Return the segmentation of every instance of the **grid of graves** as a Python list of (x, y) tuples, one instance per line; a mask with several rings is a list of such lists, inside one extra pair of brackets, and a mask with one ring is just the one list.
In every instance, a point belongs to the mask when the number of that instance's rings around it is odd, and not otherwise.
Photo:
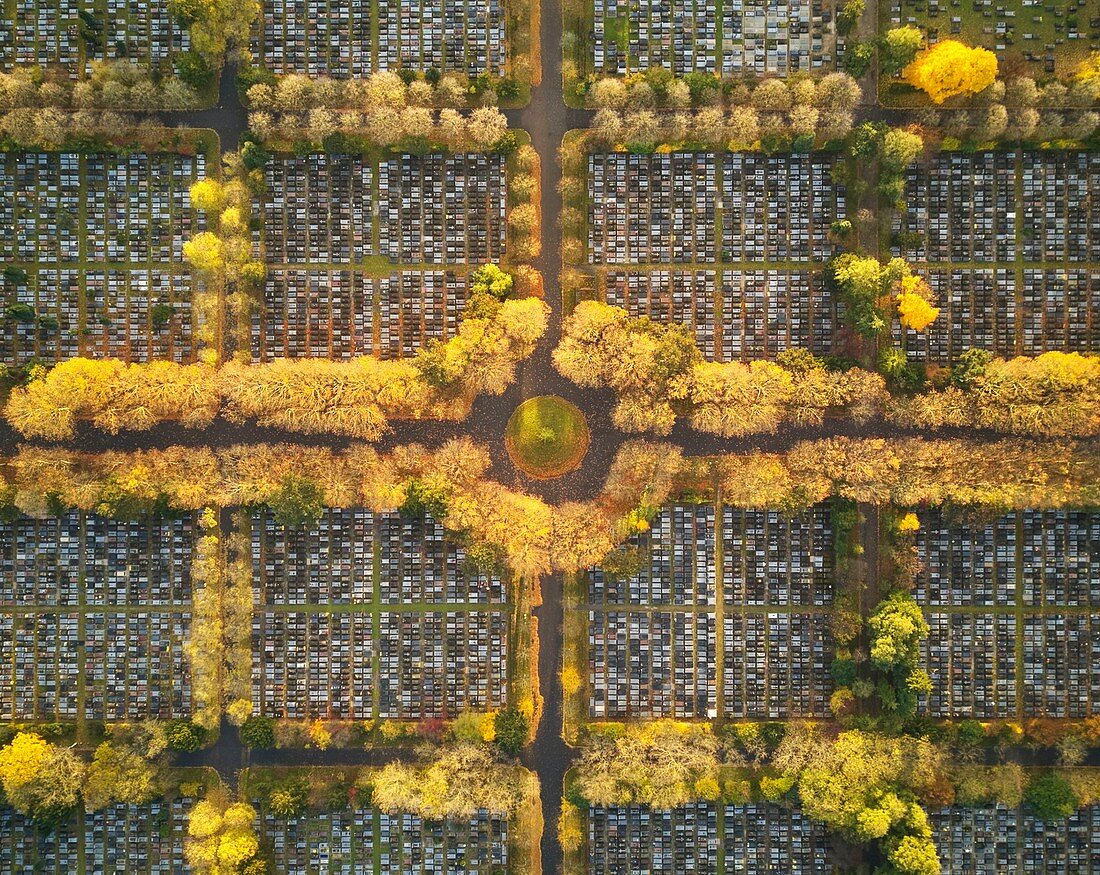
[(1042, 77), (1056, 73), (1062, 76), (1073, 72), (1100, 40), (1100, 18), (1094, 5), (1082, 0), (978, 0), (959, 3), (942, 0), (888, 0), (879, 6), (883, 30), (904, 25), (913, 25), (925, 32), (931, 42), (948, 39), (960, 40), (970, 45), (982, 46), (996, 53), (1003, 73), (1008, 75)]
[(191, 716), (192, 708), (190, 679), (184, 649), (191, 625), (190, 567), (196, 531), (193, 516), (122, 521), (72, 510), (59, 517), (40, 519), (23, 517), (0, 524), (0, 714), (7, 720), (30, 721), (134, 720)]
[(18, 0), (0, 5), (0, 71), (8, 72), (15, 68), (39, 67), (51, 74), (76, 78), (90, 72), (96, 61), (126, 59), (171, 73), (175, 56), (191, 47), (188, 31), (179, 25), (166, 4), (131, 0)]
[(262, 65), (279, 74), (295, 73), (338, 78), (365, 77), (377, 70), (406, 69), (464, 73), (473, 76), (485, 73), (504, 76), (507, 60), (505, 0), (376, 0), (352, 0), (347, 5), (324, 0), (291, 3), (286, 0), (264, 0), (252, 37), (252, 53)]
[(845, 187), (832, 181), (837, 157), (823, 154), (783, 155), (678, 152), (658, 155), (590, 154), (588, 260), (597, 270), (598, 287), (603, 300), (626, 309), (630, 314), (690, 327), (705, 358), (717, 361), (744, 361), (772, 357), (793, 346), (828, 355), (843, 342), (835, 301), (822, 280), (820, 265), (839, 251), (830, 236), (831, 223), (847, 214)]
[(365, 875), (397, 875), (401, 873), (430, 873), (459, 872), (481, 875), (503, 872), (508, 865), (508, 825), (505, 819), (481, 811), (467, 820), (428, 821), (409, 813), (388, 814), (370, 807), (320, 812), (312, 811), (291, 819), (260, 811), (258, 829), (263, 844), (272, 849), (275, 871), (284, 875), (306, 875), (317, 872), (358, 873)]
[(1100, 153), (1049, 150), (945, 153), (907, 171), (906, 210), (893, 216), (894, 254), (926, 263), (929, 283), (938, 295), (941, 315), (923, 334), (895, 328), (895, 339), (932, 362), (950, 362), (967, 349), (982, 348), (1003, 356), (1037, 355), (1050, 350), (1094, 352), (1100, 347), (1100, 205), (1089, 194), (1100, 186)]
[(591, 807), (588, 812), (588, 872), (592, 875), (617, 875), (624, 872), (643, 872), (661, 875), (688, 872), (716, 875), (720, 871), (760, 875), (782, 871), (794, 875), (821, 875), (833, 871), (824, 827), (811, 821), (796, 810), (767, 803), (728, 805), (700, 802), (668, 810), (657, 810), (641, 806), (611, 807)]
[(593, 3), (593, 60), (595, 71), (619, 76), (655, 68), (665, 68), (678, 75), (709, 71), (724, 76), (785, 75), (799, 72), (824, 73), (837, 69), (845, 41), (836, 34), (835, 17), (838, 5), (828, 0), (684, 0), (632, 3), (622, 0), (587, 0)]
[(184, 844), (187, 834), (187, 814), (197, 800), (187, 796), (177, 796), (170, 800), (158, 800), (140, 805), (115, 803), (97, 811), (80, 815), (48, 827), (41, 826), (5, 805), (0, 807), (0, 871), (15, 873), (48, 873), (52, 875), (91, 875), (95, 873), (122, 872), (146, 875), (159, 875), (187, 871), (184, 855)]
[(647, 532), (633, 536), (623, 549), (639, 570), (609, 572), (598, 566), (587, 573), (588, 716), (593, 720), (655, 717), (757, 719), (826, 716), (831, 686), (827, 668), (834, 648), (829, 634), (833, 569), (833, 538), (829, 511), (821, 507), (790, 519), (774, 511), (751, 511), (707, 505), (673, 504), (660, 511)]
[(1100, 712), (1100, 513), (1081, 511), (1017, 511), (987, 520), (951, 517), (945, 510), (931, 509), (918, 512), (921, 526), (916, 542), (922, 569), (916, 581), (915, 597), (925, 611), (932, 632), (925, 644), (926, 666), (932, 680), (932, 692), (925, 703), (929, 716), (984, 719), (1016, 716), (1082, 719)]
[(463, 549), (446, 538), (442, 526), (430, 518), (408, 518), (396, 513), (375, 514), (363, 509), (327, 509), (318, 524), (295, 530), (278, 524), (269, 511), (255, 510), (248, 521), (256, 605), (253, 622), (253, 704), (258, 713), (295, 719), (314, 717), (342, 719), (454, 717), (465, 710), (485, 711), (506, 705), (509, 622), (506, 582), (471, 568)]
[(188, 187), (204, 175), (208, 160), (205, 155), (15, 152), (0, 156), (0, 263), (8, 269), (1, 283), (6, 309), (0, 339), (0, 362), (17, 366), (33, 359), (53, 364), (77, 356), (114, 357), (129, 361), (168, 360), (189, 363), (195, 355), (192, 297), (202, 286), (183, 260), (182, 245), (200, 226), (200, 219), (190, 208)]
[(1100, 872), (1100, 805), (1090, 805), (1080, 809), (1066, 819), (1047, 822), (1038, 819), (1026, 808), (1017, 809), (996, 805), (971, 807), (955, 806), (929, 811), (929, 819), (945, 875), (995, 875), (1002, 872), (1025, 872), (1045, 875)]
[(263, 304), (251, 318), (248, 345), (254, 359), (321, 357), (336, 359), (369, 354), (389, 358), (410, 356), (431, 340), (446, 340), (456, 333), (467, 296), (469, 268), (503, 258), (506, 238), (506, 191), (504, 157), (478, 154), (416, 156), (407, 154), (376, 162), (359, 156), (330, 156), (318, 153), (302, 157), (279, 155), (266, 168), (266, 193), (256, 208), (264, 223), (256, 238), (269, 265)]

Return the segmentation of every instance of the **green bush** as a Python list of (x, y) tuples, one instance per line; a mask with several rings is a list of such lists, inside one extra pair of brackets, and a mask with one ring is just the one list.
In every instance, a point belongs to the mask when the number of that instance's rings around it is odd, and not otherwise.
[(1072, 815), (1080, 804), (1071, 786), (1063, 776), (1054, 772), (1045, 772), (1030, 783), (1025, 791), (1024, 799), (1034, 810), (1037, 817), (1043, 821), (1063, 820)]
[(528, 718), (515, 707), (507, 707), (498, 712), (495, 717), (495, 745), (503, 752), (512, 756), (517, 756), (527, 742), (530, 726)]
[(191, 752), (199, 749), (205, 740), (206, 732), (204, 728), (184, 719), (177, 719), (169, 722), (166, 728), (166, 739), (169, 747), (175, 751)]
[(274, 747), (275, 743), (274, 722), (271, 718), (257, 715), (252, 715), (241, 726), (239, 731), (240, 739), (245, 746), (251, 749)]

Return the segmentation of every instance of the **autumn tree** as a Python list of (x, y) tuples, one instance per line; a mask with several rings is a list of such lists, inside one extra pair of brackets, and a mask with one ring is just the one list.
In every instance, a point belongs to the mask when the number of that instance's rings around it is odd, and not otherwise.
[(88, 768), (84, 792), (85, 807), (91, 812), (116, 802), (134, 805), (142, 804), (154, 798), (160, 789), (155, 766), (137, 751), (125, 745), (103, 742), (96, 749), (93, 760)]
[(994, 53), (984, 48), (970, 47), (955, 40), (944, 40), (922, 51), (901, 72), (906, 82), (928, 94), (935, 104), (939, 104), (952, 97), (977, 94), (990, 86), (997, 77), (997, 59)]
[(373, 784), (372, 803), (388, 813), (410, 812), (432, 820), (450, 818), (467, 819), (482, 810), (510, 816), (538, 795), (538, 782), (534, 774), (520, 767), (502, 764), (494, 759), (490, 750), (482, 745), (459, 744), (440, 749), (428, 762), (422, 764), (390, 763), (377, 772)]
[(921, 610), (912, 597), (902, 592), (894, 592), (881, 602), (867, 623), (871, 633), (871, 661), (884, 675), (891, 688), (880, 688), (880, 695), (887, 710), (908, 714), (915, 710), (917, 695), (931, 693), (931, 682), (927, 674), (920, 666), (922, 659), (921, 646), (931, 630)]
[(589, 739), (576, 764), (576, 790), (589, 804), (602, 805), (642, 804), (662, 809), (674, 808), (701, 797), (697, 789), (702, 781), (717, 779), (719, 766), (718, 744), (708, 726), (669, 720), (658, 720), (651, 723), (631, 726), (618, 738), (598, 734)]
[(918, 52), (923, 47), (924, 37), (920, 30), (911, 24), (890, 29), (883, 38), (881, 55), (884, 72), (891, 74), (899, 73), (912, 62)]
[(56, 822), (65, 818), (79, 803), (84, 777), (84, 765), (72, 750), (50, 744), (33, 732), (20, 732), (0, 750), (0, 784), (8, 803), (17, 810), (45, 822)]
[(186, 858), (191, 870), (202, 875), (235, 875), (253, 862), (260, 860), (259, 842), (254, 829), (256, 810), (246, 803), (231, 803), (218, 793), (196, 803), (190, 812), (188, 822), (188, 835), (184, 849)]

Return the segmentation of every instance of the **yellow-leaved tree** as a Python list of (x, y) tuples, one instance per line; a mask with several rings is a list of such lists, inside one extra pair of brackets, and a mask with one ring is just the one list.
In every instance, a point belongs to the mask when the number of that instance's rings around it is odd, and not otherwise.
[[(205, 875), (228, 875), (241, 872), (247, 864), (258, 863), (259, 843), (254, 830), (255, 810), (245, 803), (230, 803), (219, 794), (196, 803), (189, 816), (188, 835), (185, 850), (187, 861), (193, 871)], [(248, 868), (265, 871), (262, 865)]]
[(917, 56), (902, 72), (903, 79), (914, 87), (926, 92), (933, 101), (938, 104), (954, 96), (980, 93), (996, 80), (998, 65), (996, 55), (987, 49), (968, 46), (956, 40), (944, 40), (920, 52)]
[(903, 326), (918, 332), (924, 331), (939, 315), (940, 309), (934, 305), (934, 293), (925, 280), (918, 276), (911, 274), (900, 279), (896, 301), (900, 321)]

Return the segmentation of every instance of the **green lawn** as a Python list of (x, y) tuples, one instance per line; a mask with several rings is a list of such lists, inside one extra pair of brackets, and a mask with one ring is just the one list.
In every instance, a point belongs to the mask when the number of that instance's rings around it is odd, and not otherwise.
[(561, 398), (554, 396), (540, 396), (526, 401), (517, 408), (510, 419), (506, 429), (505, 440), (508, 453), (518, 468), (529, 476), (538, 479), (557, 477), (577, 467), (588, 448), (590, 435), (584, 416), (578, 408)]

